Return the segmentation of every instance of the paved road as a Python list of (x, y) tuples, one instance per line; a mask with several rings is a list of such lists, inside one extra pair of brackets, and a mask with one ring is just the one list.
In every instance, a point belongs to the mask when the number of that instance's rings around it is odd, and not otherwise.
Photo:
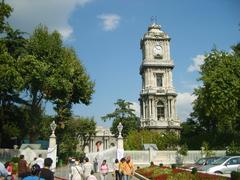
[[(109, 173), (106, 179), (107, 180), (115, 180), (115, 177), (111, 175), (113, 174), (111, 173)], [(98, 173), (94, 176), (96, 176), (98, 180), (100, 180), (100, 174)], [(137, 180), (137, 178), (133, 177), (132, 180)]]
[[(59, 167), (56, 169), (55, 176), (60, 178), (64, 180), (68, 180), (70, 178), (68, 177), (69, 173), (68, 166), (62, 166), (64, 167)], [(106, 179), (107, 180), (112, 180), (116, 179), (112, 176), (112, 173), (108, 173), (108, 175)], [(100, 180), (100, 173), (95, 173), (94, 175), (96, 176), (98, 180)], [(137, 180), (137, 178), (133, 177), (132, 180)]]

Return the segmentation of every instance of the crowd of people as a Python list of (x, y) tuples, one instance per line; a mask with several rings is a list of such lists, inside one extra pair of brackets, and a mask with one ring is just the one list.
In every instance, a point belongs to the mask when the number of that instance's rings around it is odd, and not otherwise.
[[(69, 158), (69, 180), (98, 180), (94, 174), (97, 172), (99, 172), (101, 180), (107, 180), (111, 174), (111, 179), (122, 180), (130, 180), (134, 174), (134, 166), (129, 155), (120, 159), (120, 161), (116, 158), (114, 165), (113, 172), (110, 173), (110, 171), (107, 160), (103, 160), (99, 166), (96, 158), (92, 164), (86, 156), (81, 162), (79, 158)], [(53, 162), (51, 158), (42, 158), (41, 154), (32, 161), (29, 163), (24, 159), (24, 155), (19, 155), (18, 170), (17, 176), (13, 176), (13, 165), (10, 161), (4, 164), (0, 163), (0, 180), (4, 179), (5, 180), (15, 180), (16, 177), (20, 180), (54, 180), (54, 174), (50, 168)]]
[(131, 162), (131, 158), (132, 157), (129, 156), (121, 158), (120, 163), (117, 158), (115, 161), (114, 168), (114, 175), (116, 180), (130, 180), (134, 174), (134, 165), (132, 161)]
[(17, 176), (14, 175), (13, 170), (13, 165), (11, 162), (7, 162), (4, 164), (0, 162), (0, 180), (15, 180), (16, 177), (19, 180), (54, 180), (54, 175), (50, 168), (53, 162), (51, 158), (47, 158), (43, 159), (41, 153), (38, 158), (34, 158), (34, 159), (35, 160), (28, 164), (24, 157), (24, 155), (20, 155), (19, 158), (17, 173)]
[(79, 158), (70, 158), (69, 161), (69, 179), (72, 180), (97, 180), (97, 179), (94, 175), (94, 169), (92, 163), (91, 164), (89, 160), (86, 156), (81, 163)]
[(109, 174), (112, 175), (111, 179), (122, 180), (130, 180), (134, 174), (134, 166), (132, 161), (131, 160), (130, 156), (126, 156), (128, 157), (121, 158), (120, 162), (118, 159), (115, 160), (113, 172), (110, 174), (108, 164), (106, 160), (102, 161), (99, 167), (98, 166), (97, 159), (94, 160), (93, 164), (89, 162), (89, 158), (85, 157), (81, 163), (78, 158), (71, 158), (69, 161), (69, 179), (72, 180), (97, 180), (97, 179), (94, 175), (94, 173), (99, 172), (101, 180), (107, 180)]

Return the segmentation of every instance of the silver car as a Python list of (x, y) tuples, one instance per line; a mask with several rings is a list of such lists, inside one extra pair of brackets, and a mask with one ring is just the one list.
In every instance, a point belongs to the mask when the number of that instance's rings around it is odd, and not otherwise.
[(212, 164), (204, 166), (201, 170), (210, 173), (228, 174), (229, 174), (233, 171), (237, 171), (239, 166), (240, 166), (240, 156), (227, 156), (220, 158), (213, 162)]

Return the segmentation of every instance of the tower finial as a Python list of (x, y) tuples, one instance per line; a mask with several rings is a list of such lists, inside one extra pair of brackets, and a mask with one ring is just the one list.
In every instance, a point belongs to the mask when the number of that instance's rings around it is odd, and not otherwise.
[(157, 16), (151, 16), (151, 23), (155, 25), (156, 23), (157, 25)]

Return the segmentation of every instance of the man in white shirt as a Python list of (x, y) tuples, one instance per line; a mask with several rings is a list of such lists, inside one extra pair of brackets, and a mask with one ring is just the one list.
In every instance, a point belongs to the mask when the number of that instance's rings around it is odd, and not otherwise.
[(39, 154), (39, 156), (36, 160), (36, 164), (37, 164), (41, 167), (39, 168), (43, 168), (44, 164), (44, 159), (42, 158), (42, 154)]

